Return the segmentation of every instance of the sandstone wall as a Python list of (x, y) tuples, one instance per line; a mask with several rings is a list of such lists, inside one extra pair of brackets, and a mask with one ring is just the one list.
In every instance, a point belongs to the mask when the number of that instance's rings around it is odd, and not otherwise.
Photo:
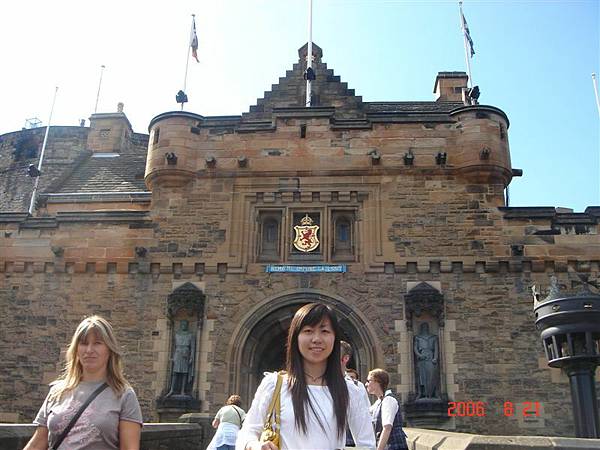
[[(552, 208), (503, 208), (503, 189), (511, 174), (504, 115), (497, 111), (462, 110), (454, 123), (448, 115), (433, 123), (405, 115), (395, 119), (407, 122), (332, 126), (333, 108), (321, 108), (317, 117), (302, 116), (302, 111), (275, 111), (266, 131), (254, 123), (240, 124), (240, 117), (208, 119), (189, 113), (174, 113), (153, 121), (145, 179), (153, 194), (150, 206), (141, 201), (135, 210), (121, 211), (117, 200), (62, 208), (56, 203), (46, 217), (29, 217), (22, 213), (0, 213), (0, 385), (0, 419), (25, 422), (32, 420), (46, 393), (48, 383), (60, 372), (62, 353), (77, 323), (87, 314), (98, 313), (110, 318), (126, 351), (126, 371), (140, 399), (145, 420), (158, 420), (162, 412), (156, 402), (167, 389), (172, 326), (168, 319), (168, 297), (188, 282), (204, 294), (206, 305), (198, 327), (199, 343), (193, 393), (200, 402), (199, 413), (210, 418), (232, 392), (244, 389), (247, 408), (256, 382), (249, 366), (262, 355), (281, 348), (262, 349), (255, 333), (263, 319), (280, 332), (285, 326), (285, 315), (273, 316), (271, 309), (293, 308), (303, 297), (330, 302), (344, 312), (344, 327), (357, 339), (362, 372), (379, 365), (392, 373), (392, 384), (406, 403), (414, 392), (411, 326), (405, 313), (405, 297), (416, 284), (425, 282), (442, 293), (444, 310), (438, 331), (443, 355), (443, 391), (451, 400), (486, 403), (486, 417), (450, 417), (441, 427), (460, 431), (503, 434), (572, 435), (568, 382), (558, 371), (548, 369), (533, 321), (531, 285), (547, 286), (552, 274), (568, 289), (576, 288), (582, 277), (598, 281), (600, 259), (599, 208), (590, 208), (584, 213), (558, 213)], [(314, 274), (266, 273), (259, 256), (260, 213), (268, 210), (281, 213), (279, 263), (309, 264), (338, 262), (332, 250), (333, 213), (350, 210), (353, 220), (353, 255), (345, 260), (347, 272)], [(321, 215), (321, 257), (292, 255), (291, 240), (294, 214), (306, 211)], [(77, 163), (75, 147), (83, 154), (85, 129), (76, 130), (60, 145), (61, 161), (73, 168)], [(6, 212), (15, 204), (24, 205), (25, 189), (17, 186), (1, 209)], [(522, 415), (526, 401), (541, 404), (541, 415), (530, 417)], [(17, 172), (2, 152), (7, 179)], [(507, 417), (504, 408), (506, 401), (513, 403), (516, 414)], [(414, 165), (404, 165), (404, 155), (410, 151), (415, 155)], [(448, 152), (447, 164), (435, 163), (439, 152)], [(262, 329), (269, 342), (277, 343), (280, 336)], [(479, 151), (489, 143), (491, 153), (486, 160)], [(177, 164), (169, 164), (168, 152), (176, 153)]]
[[(584, 234), (566, 234), (569, 228), (558, 215), (536, 218), (484, 205), (487, 192), (461, 185), (450, 178), (427, 184), (416, 178), (390, 178), (379, 198), (381, 221), (371, 219), (365, 214), (358, 239), (370, 239), (381, 252), (365, 250), (344, 274), (267, 274), (253, 256), (253, 216), (251, 207), (239, 209), (240, 187), (230, 178), (188, 184), (181, 192), (161, 188), (155, 194), (152, 213), (60, 213), (54, 218), (26, 220), (17, 216), (3, 217), (0, 230), (1, 276), (1, 350), (5, 361), (0, 370), (0, 392), (15, 394), (3, 397), (0, 409), (8, 420), (31, 421), (48, 390), (46, 385), (59, 373), (61, 355), (76, 325), (86, 314), (99, 313), (111, 319), (127, 352), (126, 370), (140, 398), (145, 420), (158, 420), (155, 400), (165, 388), (169, 350), (165, 299), (179, 286), (189, 281), (200, 287), (207, 298), (195, 388), (204, 413), (213, 414), (232, 390), (232, 345), (248, 313), (269, 299), (294, 291), (310, 291), (341, 300), (367, 322), (375, 347), (373, 364), (392, 371), (392, 383), (405, 400), (412, 389), (411, 344), (404, 317), (404, 298), (410, 286), (421, 280), (440, 287), (445, 303), (445, 326), (441, 338), (444, 348), (445, 390), (454, 401), (486, 401), (487, 417), (462, 417), (447, 421), (446, 427), (462, 431), (504, 434), (571, 435), (572, 427), (567, 380), (558, 371), (547, 369), (538, 336), (534, 329), (530, 285), (548, 285), (548, 276), (555, 273), (563, 285), (573, 287), (579, 273), (597, 279), (599, 270), (597, 229), (591, 225)], [(524, 402), (541, 402), (541, 417), (522, 417)], [(530, 233), (551, 228), (554, 222), (566, 233), (547, 237)], [(515, 405), (516, 415), (507, 418), (502, 407), (507, 400)], [(361, 207), (372, 212), (377, 210), (368, 194)], [(288, 207), (307, 207), (307, 202), (291, 197)], [(136, 246), (148, 249), (144, 257), (136, 254)], [(544, 249), (544, 257), (528, 256)], [(594, 219), (595, 209), (584, 216)]]

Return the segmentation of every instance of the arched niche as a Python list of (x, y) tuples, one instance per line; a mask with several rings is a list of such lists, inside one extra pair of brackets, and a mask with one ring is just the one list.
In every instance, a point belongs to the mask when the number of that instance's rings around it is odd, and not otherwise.
[(200, 346), (199, 341), (201, 334), (205, 304), (205, 296), (201, 289), (189, 282), (178, 287), (167, 297), (166, 308), (168, 336), (168, 357), (165, 362), (165, 384), (161, 395), (157, 400), (159, 411), (163, 416), (168, 417), (164, 414), (175, 415), (198, 410), (200, 406), (198, 398), (198, 382), (197, 378)]
[(405, 407), (407, 420), (414, 426), (438, 426), (448, 420), (447, 413), (447, 400), (444, 361), (444, 296), (438, 289), (426, 282), (422, 282), (409, 289), (405, 297), (405, 308), (408, 336), (411, 343), (411, 369), (410, 374), (412, 378), (411, 389)]

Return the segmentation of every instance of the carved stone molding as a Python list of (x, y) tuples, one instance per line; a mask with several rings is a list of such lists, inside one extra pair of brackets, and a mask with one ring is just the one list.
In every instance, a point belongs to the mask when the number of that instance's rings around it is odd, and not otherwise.
[(425, 282), (422, 282), (413, 288), (405, 295), (405, 299), (407, 322), (408, 329), (412, 331), (413, 321), (413, 317), (420, 317), (424, 312), (431, 314), (437, 321), (439, 326), (443, 326), (444, 320), (444, 315), (443, 311), (444, 301), (443, 295), (435, 288)]
[(173, 319), (181, 309), (186, 309), (188, 310), (199, 319), (203, 316), (205, 303), (205, 296), (202, 291), (191, 283), (186, 283), (173, 291), (167, 298), (167, 312), (170, 319)]

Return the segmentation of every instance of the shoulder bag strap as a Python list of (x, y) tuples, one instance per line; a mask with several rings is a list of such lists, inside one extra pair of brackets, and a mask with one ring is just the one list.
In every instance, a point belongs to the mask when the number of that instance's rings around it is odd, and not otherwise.
[(57, 450), (70, 431), (81, 415), (89, 405), (108, 385), (106, 382), (100, 386), (90, 395), (86, 401), (80, 408), (63, 431), (56, 441), (50, 448), (52, 450)]
[(381, 432), (383, 428), (382, 423), (382, 409), (384, 396), (380, 401), (378, 407), (375, 425), (375, 432), (378, 439), (378, 433), (382, 433)]
[(232, 406), (237, 414), (239, 418), (240, 426), (241, 427), (243, 423), (243, 421), (237, 407), (234, 405), (232, 405)]
[(278, 373), (278, 378), (276, 388), (276, 402), (275, 406), (276, 410), (276, 417), (275, 415), (276, 423), (276, 428), (278, 433), (280, 432), (281, 428), (281, 420), (280, 416), (281, 416), (280, 394), (283, 377), (281, 373)]
[(274, 392), (268, 409), (265, 423), (265, 427), (267, 427), (273, 414), (276, 413), (276, 423), (279, 424), (280, 406), (280, 391), (283, 377), (279, 372), (277, 375), (277, 380)]

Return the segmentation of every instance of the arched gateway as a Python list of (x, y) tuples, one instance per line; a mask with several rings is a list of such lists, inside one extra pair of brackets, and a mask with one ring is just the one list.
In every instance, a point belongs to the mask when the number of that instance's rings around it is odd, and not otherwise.
[(229, 377), (229, 392), (238, 392), (249, 405), (265, 371), (281, 370), (285, 365), (286, 339), (288, 329), (295, 311), (304, 304), (312, 302), (322, 302), (335, 308), (338, 314), (343, 339), (351, 343), (355, 353), (349, 365), (358, 370), (362, 378), (366, 378), (367, 371), (376, 365), (379, 360), (374, 331), (362, 315), (339, 297), (319, 290), (309, 289), (303, 289), (295, 291), (290, 291), (265, 300), (248, 312), (234, 331), (228, 351)]

